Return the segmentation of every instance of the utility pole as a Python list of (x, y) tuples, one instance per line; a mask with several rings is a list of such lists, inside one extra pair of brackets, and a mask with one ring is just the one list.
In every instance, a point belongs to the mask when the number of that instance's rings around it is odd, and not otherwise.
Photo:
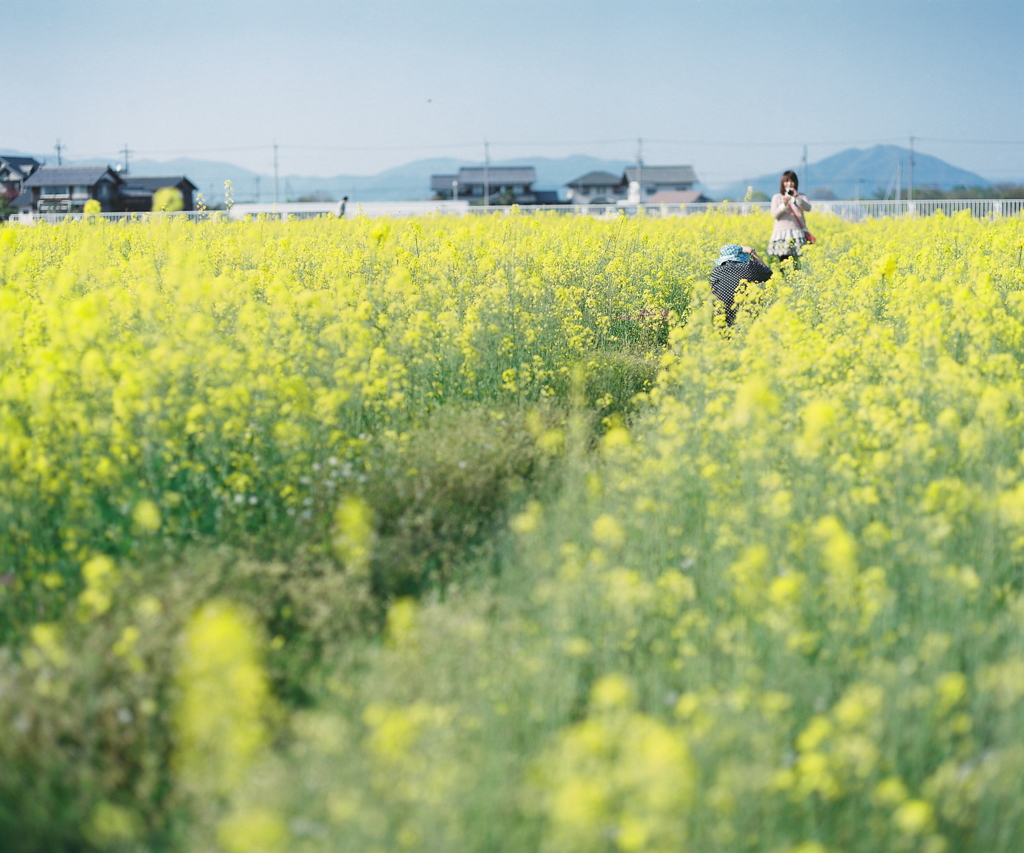
[(639, 205), (643, 203), (642, 174), (642, 138), (638, 136), (637, 163), (638, 204)]
[(129, 175), (129, 160), (131, 152), (128, 147), (127, 143), (125, 143), (125, 146), (120, 153), (124, 155), (123, 175)]
[(254, 178), (255, 184), (255, 189), (256, 203), (260, 203), (260, 176), (256, 175)]
[(860, 201), (860, 185), (863, 178), (857, 177), (855, 185), (855, 201)]
[(58, 138), (54, 147), (57, 155), (57, 164), (62, 166), (62, 151), (64, 147)]
[(484, 143), (485, 151), (484, 174), (484, 207), (489, 206), (489, 144), (486, 140)]
[(912, 134), (910, 137), (909, 174), (908, 187), (908, 202), (913, 202), (913, 181), (914, 159), (914, 138)]
[(274, 160), (274, 201), (275, 207), (278, 203), (279, 198), (278, 187), (278, 146), (275, 140), (273, 144)]
[(896, 180), (896, 192), (895, 199), (898, 203), (901, 199), (902, 181), (902, 159), (900, 159), (897, 165)]
[(805, 192), (810, 190), (808, 179), (808, 163), (807, 146), (805, 143), (803, 147), (802, 165), (803, 179), (805, 186)]

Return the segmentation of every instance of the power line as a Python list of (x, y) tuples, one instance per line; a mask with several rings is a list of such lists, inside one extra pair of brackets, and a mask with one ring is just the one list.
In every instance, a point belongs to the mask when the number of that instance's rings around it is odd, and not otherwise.
[(890, 138), (862, 140), (842, 140), (820, 141), (776, 141), (756, 142), (732, 139), (720, 140), (693, 140), (661, 139), (645, 137), (648, 141), (664, 144), (703, 146), (712, 145), (718, 147), (748, 147), (757, 148), (780, 147), (800, 147), (804, 145), (822, 147), (844, 145), (872, 145), (886, 143), (896, 143), (902, 140), (895, 138)]
[(551, 141), (535, 140), (495, 140), (494, 144), (509, 146), (535, 145), (542, 146), (583, 145), (626, 144), (636, 141), (634, 138), (617, 138), (615, 139), (564, 140)]
[[(336, 151), (420, 150), (456, 148), (479, 148), (480, 142), (452, 142), (446, 143), (391, 145), (337, 146), (295, 145), (285, 145), (281, 146), (290, 150), (332, 150)], [(489, 144), (509, 147), (534, 145), (552, 147), (561, 146), (624, 144), (636, 141), (629, 138), (617, 139), (559, 140), (489, 140)]]
[[(648, 143), (699, 147), (706, 146), (741, 148), (791, 148), (806, 145), (818, 147), (857, 145), (897, 144), (904, 140), (897, 138), (889, 138), (801, 141), (758, 141), (727, 139), (680, 139), (643, 137)], [(278, 144), (279, 149), (287, 151), (398, 151), (403, 150), (416, 151), (475, 148), (481, 143), (475, 141), (421, 144), (379, 145), (305, 145)], [(542, 146), (553, 147), (591, 145), (622, 145), (635, 142), (635, 138), (614, 138), (563, 140), (530, 139), (526, 140), (491, 140), (491, 144), (507, 147)], [(273, 151), (274, 144), (261, 145), (163, 149), (134, 149), (136, 155), (174, 154), (179, 155), (225, 153), (252, 151)], [(919, 141), (947, 144), (992, 145), (1024, 145), (1024, 140), (972, 140), (914, 136)], [(90, 155), (84, 159), (110, 156), (112, 151)]]
[(137, 149), (135, 153), (145, 153), (149, 154), (160, 153), (162, 154), (173, 153), (181, 154), (186, 153), (211, 153), (241, 151), (268, 150), (273, 146), (270, 144), (262, 145), (225, 147), (205, 148), (187, 148), (165, 149)]
[(967, 144), (990, 145), (1024, 145), (1024, 140), (965, 140), (945, 139), (926, 137), (914, 137), (918, 140), (948, 144)]
[(367, 151), (390, 150), (430, 150), (454, 148), (476, 148), (480, 147), (480, 142), (465, 142), (463, 143), (452, 143), (421, 145), (376, 145), (354, 146), (323, 146), (301, 145), (282, 145), (281, 147), (290, 150), (314, 150), (337, 151)]

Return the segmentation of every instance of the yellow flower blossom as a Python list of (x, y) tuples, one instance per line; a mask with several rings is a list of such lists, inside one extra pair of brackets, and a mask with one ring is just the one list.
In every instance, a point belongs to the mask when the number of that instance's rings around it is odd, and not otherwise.
[(271, 709), (269, 687), (261, 664), (259, 639), (249, 621), (237, 608), (226, 602), (216, 601), (203, 606), (193, 615), (181, 638), (179, 663), (176, 675), (181, 698), (175, 711), (176, 749), (173, 763), (191, 790), (225, 793), (237, 787), (268, 741), (267, 716)]
[(137, 530), (144, 533), (153, 533), (158, 531), (161, 526), (161, 515), (158, 507), (153, 501), (146, 499), (139, 502), (132, 511), (132, 520)]
[(348, 570), (358, 575), (365, 574), (368, 570), (376, 537), (373, 522), (372, 509), (360, 498), (349, 494), (339, 503), (334, 516), (334, 533), (332, 544), (335, 554), (345, 565)]
[(893, 821), (896, 827), (902, 832), (909, 835), (921, 835), (927, 833), (933, 828), (935, 820), (934, 808), (929, 802), (919, 799), (911, 799), (903, 802), (896, 810), (893, 815)]
[(612, 515), (604, 514), (595, 519), (592, 526), (592, 535), (596, 543), (615, 549), (620, 548), (625, 541), (625, 530), (619, 521)]

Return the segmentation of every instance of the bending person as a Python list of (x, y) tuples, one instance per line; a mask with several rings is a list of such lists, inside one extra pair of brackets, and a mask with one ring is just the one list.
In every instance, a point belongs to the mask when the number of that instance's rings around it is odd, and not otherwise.
[(759, 257), (752, 247), (729, 244), (721, 247), (720, 255), (709, 277), (712, 293), (724, 305), (726, 325), (732, 325), (736, 316), (735, 295), (742, 282), (766, 282), (772, 277), (772, 271)]
[(789, 170), (782, 174), (780, 181), (780, 191), (771, 198), (771, 211), (774, 221), (773, 229), (767, 251), (768, 255), (780, 259), (793, 258), (796, 265), (802, 246), (808, 243), (802, 211), (811, 210), (811, 205), (805, 195), (798, 193), (798, 179), (795, 171)]

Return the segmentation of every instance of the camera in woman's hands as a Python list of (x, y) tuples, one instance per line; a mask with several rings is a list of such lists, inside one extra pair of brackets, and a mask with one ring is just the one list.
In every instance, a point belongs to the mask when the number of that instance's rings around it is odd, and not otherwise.
[(786, 191), (786, 195), (790, 196), (794, 196), (796, 195), (796, 191), (795, 190), (791, 188), (787, 188)]

